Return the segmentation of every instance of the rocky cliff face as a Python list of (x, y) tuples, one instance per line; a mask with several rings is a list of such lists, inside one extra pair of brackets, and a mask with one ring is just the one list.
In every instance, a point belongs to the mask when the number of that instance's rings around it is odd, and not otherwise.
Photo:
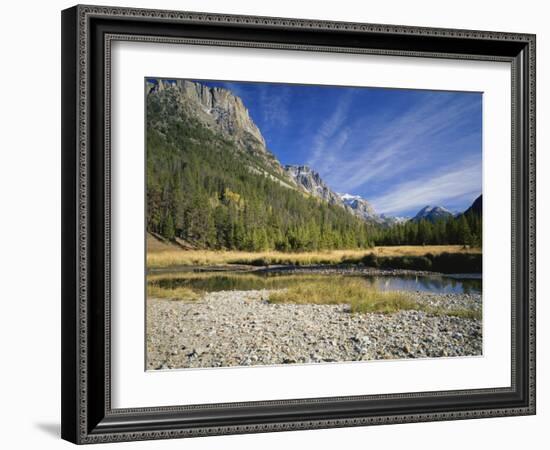
[(201, 110), (199, 113), (207, 121), (213, 120), (224, 133), (231, 136), (240, 139), (255, 139), (265, 149), (266, 146), (265, 141), (260, 131), (256, 125), (252, 120), (247, 109), (240, 98), (232, 94), (229, 90), (213, 87), (208, 87), (204, 85), (185, 80), (177, 80), (174, 87), (181, 92), (182, 97), (186, 98), (193, 104), (200, 106)]
[(378, 217), (373, 207), (368, 201), (357, 195), (345, 194), (340, 194), (340, 197), (344, 203), (346, 205), (353, 210), (355, 214), (367, 220), (372, 220), (377, 221)]
[(237, 148), (253, 157), (242, 161), (252, 172), (260, 173), (288, 188), (295, 189), (333, 205), (338, 205), (354, 215), (370, 223), (382, 225), (391, 225), (397, 222), (391, 217), (378, 216), (367, 200), (355, 195), (336, 193), (327, 185), (316, 171), (305, 165), (288, 165), (283, 167), (274, 155), (267, 149), (265, 140), (240, 97), (236, 96), (229, 90), (217, 87), (210, 87), (200, 83), (186, 80), (151, 80), (146, 83), (149, 107), (156, 107), (161, 112), (159, 122), (151, 125), (156, 129), (162, 131), (173, 117), (188, 117), (198, 121), (203, 125), (237, 144)]
[(316, 171), (312, 170), (309, 166), (303, 165), (286, 165), (284, 169), (286, 173), (296, 184), (303, 191), (330, 204), (336, 204), (342, 206), (344, 206), (340, 197), (329, 188)]
[(274, 156), (266, 147), (265, 141), (259, 129), (251, 118), (247, 109), (240, 98), (227, 89), (206, 86), (202, 84), (186, 80), (158, 80), (147, 83), (148, 95), (155, 95), (163, 108), (163, 112), (172, 109), (174, 114), (184, 114), (194, 118), (204, 125), (220, 133), (226, 138), (235, 141), (240, 148), (254, 155), (259, 157), (271, 166), (279, 173), (283, 173), (282, 168)]
[(370, 202), (357, 195), (345, 194), (338, 194), (344, 203), (346, 207), (350, 208), (352, 213), (368, 222), (379, 225), (388, 227), (391, 226), (406, 222), (409, 218), (401, 217), (388, 216), (384, 214), (378, 214)]
[(377, 214), (373, 207), (368, 201), (357, 195), (345, 194), (340, 194), (333, 191), (330, 188), (323, 180), (319, 174), (308, 166), (304, 165), (287, 165), (283, 168), (287, 174), (296, 184), (301, 190), (312, 196), (320, 199), (330, 204), (339, 206), (345, 209), (350, 213), (370, 223), (385, 226), (389, 226), (401, 223), (406, 219), (391, 217)]

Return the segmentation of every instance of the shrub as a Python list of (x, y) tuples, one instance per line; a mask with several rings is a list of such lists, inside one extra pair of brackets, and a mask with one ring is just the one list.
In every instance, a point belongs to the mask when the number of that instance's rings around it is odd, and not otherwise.
[(268, 258), (262, 257), (251, 260), (249, 263), (254, 266), (269, 266), (270, 262)]
[(199, 298), (199, 294), (191, 289), (183, 287), (167, 289), (157, 286), (151, 285), (147, 285), (147, 299), (156, 298), (176, 300), (195, 300)]
[(444, 273), (482, 273), (482, 254), (454, 253), (442, 253), (432, 257), (432, 264), (433, 270)]
[(432, 261), (425, 256), (404, 256), (400, 257), (398, 256), (396, 257), (389, 257), (379, 258), (381, 267), (388, 269), (422, 270), (432, 270)]
[(415, 262), (414, 263), (416, 266), (418, 270), (424, 270), (429, 271), (427, 270), (432, 270), (432, 262), (428, 257), (424, 256), (419, 256), (421, 257), (413, 257), (415, 258)]
[(379, 263), (378, 259), (376, 255), (372, 253), (368, 253), (361, 259), (361, 263), (368, 267), (372, 267), (377, 268), (379, 267)]

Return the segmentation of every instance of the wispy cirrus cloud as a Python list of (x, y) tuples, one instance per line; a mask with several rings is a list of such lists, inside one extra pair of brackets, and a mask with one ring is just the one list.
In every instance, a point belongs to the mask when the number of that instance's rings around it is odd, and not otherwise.
[(350, 135), (350, 128), (346, 125), (349, 121), (349, 111), (352, 99), (352, 92), (348, 91), (342, 95), (338, 104), (332, 114), (321, 123), (313, 137), (312, 142), (310, 155), (307, 162), (310, 166), (321, 169), (321, 166), (326, 167), (333, 163), (337, 153), (344, 147), (348, 140)]
[(371, 88), (355, 88), (239, 82), (209, 82), (208, 85), (222, 85), (242, 98), (266, 140), (268, 147), (283, 164), (308, 164), (319, 173), (333, 190), (359, 195), (373, 202), (379, 212), (401, 215), (410, 214), (429, 203), (436, 203), (451, 209), (465, 209), (481, 191), (482, 95), (477, 93)]
[(405, 173), (424, 164), (431, 165), (429, 159), (434, 158), (437, 145), (449, 145), (448, 136), (437, 136), (446, 130), (460, 126), (461, 122), (468, 119), (468, 115), (475, 106), (470, 102), (447, 104), (446, 100), (434, 94), (423, 103), (400, 113), (392, 118), (375, 119), (372, 123), (364, 120), (358, 120), (346, 130), (346, 134), (351, 134), (355, 137), (346, 150), (338, 152), (338, 160), (332, 160), (330, 168), (325, 166), (327, 179), (341, 190), (348, 191), (355, 191), (362, 188), (368, 182), (375, 181), (379, 183)]
[(282, 86), (275, 92), (272, 90), (264, 87), (260, 90), (259, 97), (262, 107), (262, 116), (264, 127), (275, 128), (282, 128), (289, 124), (289, 113), (288, 109), (291, 96), (289, 88), (286, 86)]
[(392, 214), (406, 210), (412, 210), (419, 209), (427, 205), (434, 205), (445, 204), (452, 209), (452, 200), (464, 200), (471, 203), (480, 192), (480, 183), (482, 176), (481, 158), (469, 158), (444, 168), (408, 181), (397, 184), (388, 192), (375, 198), (370, 199), (377, 211), (388, 214)]

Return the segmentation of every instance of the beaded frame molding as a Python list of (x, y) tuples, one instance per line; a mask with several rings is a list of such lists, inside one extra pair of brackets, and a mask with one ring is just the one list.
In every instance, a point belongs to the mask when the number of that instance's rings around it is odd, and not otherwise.
[[(296, 19), (244, 16), (78, 5), (62, 12), (62, 437), (77, 444), (230, 434), (523, 415), (535, 414), (535, 35)], [(111, 403), (110, 308), (110, 87), (111, 43), (118, 40), (166, 43), (312, 51), (494, 61), (511, 63), (512, 197), (512, 296), (511, 387), (502, 388), (323, 398), (127, 409), (112, 409)]]

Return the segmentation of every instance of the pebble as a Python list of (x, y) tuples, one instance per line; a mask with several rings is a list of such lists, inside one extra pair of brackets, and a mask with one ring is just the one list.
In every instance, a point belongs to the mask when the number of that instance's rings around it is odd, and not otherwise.
[[(390, 314), (370, 313), (349, 313), (349, 305), (271, 304), (265, 301), (269, 295), (269, 290), (211, 292), (198, 300), (191, 302), (157, 299), (149, 299), (147, 303), (147, 369), (196, 368), (307, 363), (322, 363), (366, 360), (474, 356), (482, 354), (482, 335), (481, 320), (442, 315), (435, 315), (416, 310), (402, 311)], [(415, 293), (415, 299), (430, 306), (445, 310), (462, 309), (481, 310), (481, 296), (477, 294), (439, 294)]]

